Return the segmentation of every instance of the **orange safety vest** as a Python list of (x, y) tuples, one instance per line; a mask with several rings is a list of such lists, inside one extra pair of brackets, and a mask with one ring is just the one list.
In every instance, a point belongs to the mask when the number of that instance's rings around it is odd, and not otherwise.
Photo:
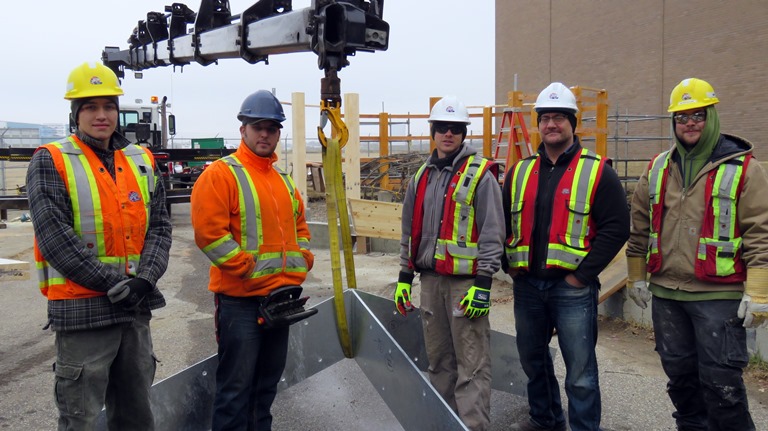
[(241, 250), (254, 256), (256, 267), (250, 276), (252, 280), (265, 278), (279, 273), (295, 274), (302, 278), (306, 276), (308, 269), (307, 263), (301, 250), (309, 250), (309, 239), (298, 237), (296, 224), (299, 208), (299, 202), (294, 195), (295, 185), (290, 175), (273, 166), (282, 178), (292, 202), (293, 214), (293, 231), (297, 238), (298, 247), (294, 250), (285, 249), (281, 250), (266, 250), (263, 246), (263, 232), (262, 217), (258, 194), (253, 184), (253, 180), (237, 156), (233, 154), (220, 159), (228, 166), (236, 181), (239, 190), (240, 206), (240, 221), (242, 228), (242, 234), (239, 242), (230, 234), (211, 243), (202, 249), (214, 266), (218, 266), (237, 255)]
[[(698, 280), (719, 283), (732, 283), (746, 281), (746, 267), (741, 255), (742, 239), (738, 221), (737, 208), (740, 195), (743, 187), (744, 173), (752, 157), (748, 154), (725, 161), (715, 169), (707, 173), (704, 195), (705, 199), (704, 213), (695, 264), (695, 274)], [(660, 271), (662, 264), (662, 255), (660, 251), (660, 236), (663, 224), (663, 209), (671, 152), (665, 151), (655, 157), (649, 165), (649, 175), (650, 233), (647, 258), (647, 271), (652, 274)]]
[[(586, 149), (582, 149), (580, 154), (573, 157), (558, 184), (552, 206), (552, 215), (546, 259), (546, 268), (560, 268), (575, 271), (591, 249), (591, 241), (596, 234), (596, 228), (590, 215), (596, 191), (606, 160)], [(538, 153), (519, 162), (514, 166), (512, 175), (507, 179), (512, 182), (510, 189), (511, 195), (511, 235), (506, 239), (505, 251), (510, 268), (526, 270), (530, 267), (531, 245), (534, 224), (537, 193), (539, 181), (540, 156)]]
[[(154, 158), (149, 151), (137, 145), (130, 145), (114, 153), (115, 169), (115, 180), (92, 149), (73, 135), (66, 139), (41, 146), (50, 152), (57, 170), (64, 181), (71, 200), (74, 219), (73, 230), (87, 248), (91, 250), (100, 262), (113, 268), (122, 273), (132, 276), (136, 274), (147, 230), (150, 213), (150, 200), (154, 193), (157, 179), (154, 173)], [(34, 251), (41, 293), (51, 300), (88, 298), (106, 295), (107, 293), (93, 290), (67, 279), (47, 262), (35, 241)]]
[[(442, 215), (443, 221), (437, 241), (435, 253), (435, 272), (444, 275), (476, 275), (477, 269), (478, 246), (477, 242), (478, 232), (475, 220), (474, 197), (477, 186), (486, 171), (491, 170), (495, 177), (498, 172), (498, 165), (484, 158), (470, 155), (454, 173), (445, 195), (451, 199), (445, 199)], [(415, 269), (414, 260), (417, 255), (421, 240), (424, 214), (424, 202), (429, 172), (424, 164), (413, 178), (416, 189), (409, 252), (409, 268)]]

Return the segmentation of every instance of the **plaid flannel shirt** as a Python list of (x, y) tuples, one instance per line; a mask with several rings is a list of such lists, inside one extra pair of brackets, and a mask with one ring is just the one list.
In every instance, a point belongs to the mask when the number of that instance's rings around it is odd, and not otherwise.
[[(64, 181), (56, 169), (50, 152), (41, 148), (35, 153), (30, 162), (26, 178), (29, 206), (36, 238), (40, 251), (53, 268), (72, 281), (95, 291), (106, 292), (119, 282), (126, 279), (127, 275), (101, 263), (74, 232), (74, 218), (71, 200)], [(105, 295), (92, 298), (48, 301), (48, 323), (54, 331), (82, 330), (103, 327), (135, 320), (135, 314), (114, 306)], [(137, 272), (137, 276), (155, 285), (167, 268), (171, 243), (172, 228), (169, 215), (166, 208), (165, 191), (162, 181), (158, 182), (150, 203), (151, 209), (148, 229)], [(94, 139), (78, 132), (77, 137), (92, 147), (114, 179), (114, 152), (129, 145), (129, 141), (117, 133), (113, 134), (109, 150), (102, 150), (93, 145)], [(140, 308), (141, 314), (165, 306), (165, 298), (156, 288), (152, 293), (148, 294)], [(156, 179), (161, 177), (156, 169)]]

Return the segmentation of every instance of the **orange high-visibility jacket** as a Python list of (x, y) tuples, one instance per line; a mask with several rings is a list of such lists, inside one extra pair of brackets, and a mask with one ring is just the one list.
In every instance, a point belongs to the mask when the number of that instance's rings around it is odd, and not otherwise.
[[(50, 152), (56, 168), (64, 181), (70, 196), (74, 218), (74, 231), (101, 262), (129, 275), (136, 274), (148, 226), (151, 197), (155, 188), (154, 159), (149, 151), (137, 145), (130, 145), (119, 151), (114, 151), (115, 173), (114, 179), (91, 148), (73, 135), (66, 139), (41, 146)], [(87, 298), (106, 295), (106, 292), (94, 291), (69, 280), (49, 265), (35, 241), (34, 251), (41, 292), (50, 300)]]
[(264, 296), (279, 287), (302, 284), (315, 259), (309, 249), (310, 232), (305, 219), (304, 204), (290, 177), (282, 173), (273, 166), (277, 159), (275, 154), (268, 158), (258, 157), (242, 142), (235, 153), (213, 163), (207, 167), (194, 186), (191, 201), (191, 217), (197, 245), (211, 261), (209, 291), (238, 297)]

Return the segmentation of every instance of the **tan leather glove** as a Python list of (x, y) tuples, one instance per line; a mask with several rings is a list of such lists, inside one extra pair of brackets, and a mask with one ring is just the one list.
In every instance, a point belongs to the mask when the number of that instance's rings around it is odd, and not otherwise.
[(648, 303), (651, 299), (652, 295), (648, 288), (648, 284), (646, 280), (646, 259), (643, 257), (627, 257), (628, 275), (627, 292), (629, 296), (635, 303), (639, 307), (643, 309), (647, 308)]
[(636, 281), (627, 284), (628, 294), (630, 298), (634, 301), (637, 306), (643, 309), (646, 309), (648, 304), (652, 297), (652, 295), (648, 288), (648, 283), (645, 281), (639, 280), (641, 281)]
[(744, 319), (743, 326), (747, 328), (755, 328), (764, 326), (768, 319), (768, 268), (747, 268), (747, 279), (743, 296), (737, 313), (738, 317)]

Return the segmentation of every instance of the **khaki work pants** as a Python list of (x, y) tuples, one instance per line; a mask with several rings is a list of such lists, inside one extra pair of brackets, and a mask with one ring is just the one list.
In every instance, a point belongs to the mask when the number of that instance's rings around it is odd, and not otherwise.
[(428, 373), (431, 383), (469, 429), (475, 431), (488, 430), (490, 422), (491, 369), (490, 354), (490, 325), (488, 316), (474, 319), (453, 316), (453, 309), (474, 282), (473, 278), (452, 277), (422, 272), (420, 304), (427, 357), (429, 361)]

